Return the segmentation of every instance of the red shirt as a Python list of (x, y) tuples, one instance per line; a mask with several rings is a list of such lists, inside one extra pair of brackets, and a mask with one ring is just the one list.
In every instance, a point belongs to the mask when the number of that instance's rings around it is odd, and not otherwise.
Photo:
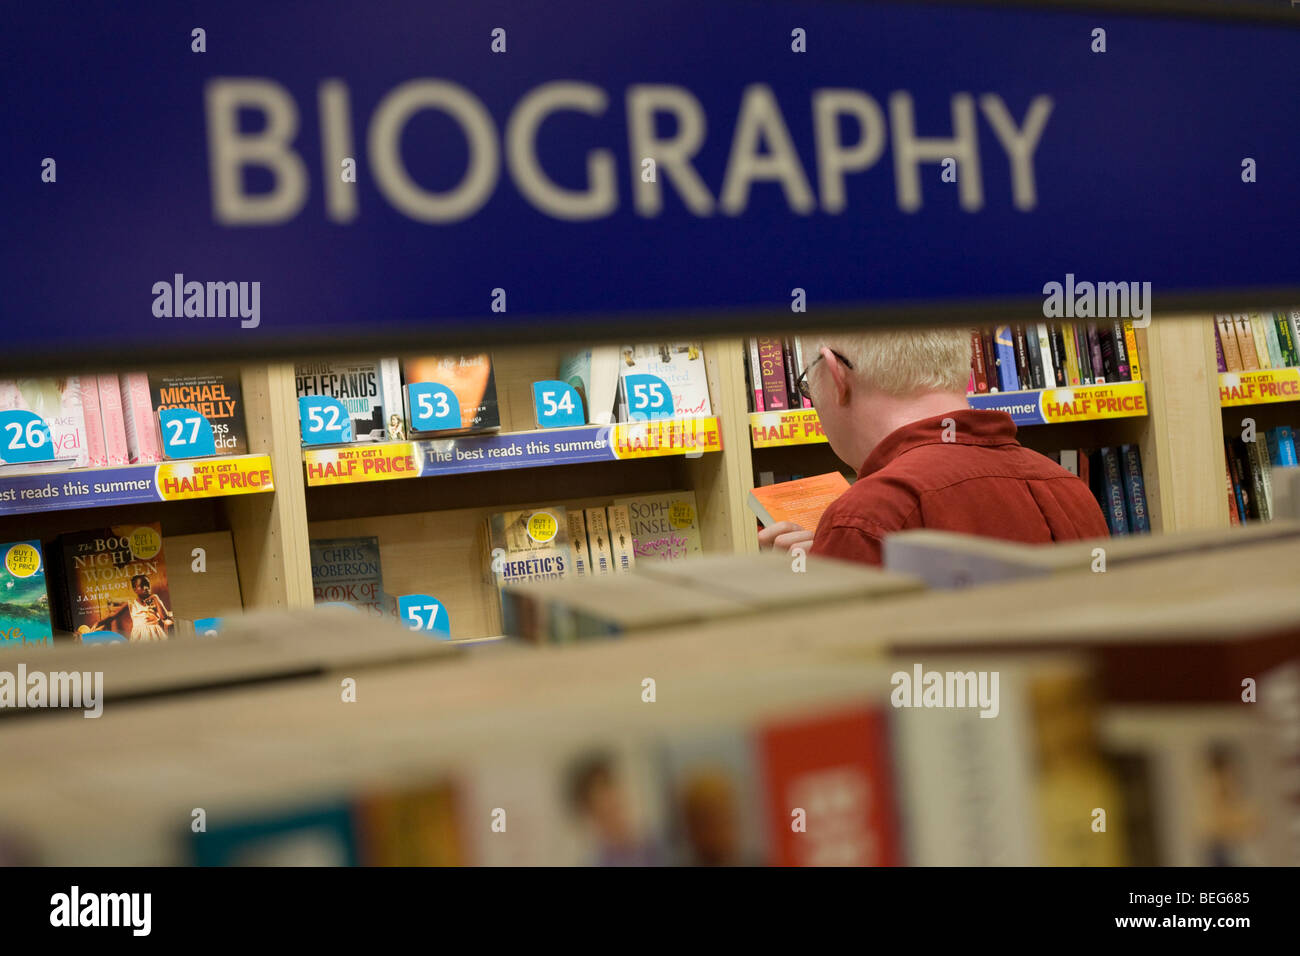
[[(963, 410), (910, 423), (894, 431), (879, 443), (861, 467), (857, 481), (826, 510), (818, 525), (810, 553), (878, 565), (882, 562), (881, 540), (886, 534), (914, 528), (932, 528), (1028, 543), (1042, 543), (1109, 536), (1103, 512), (1084, 481), (1044, 456), (1020, 445), (1015, 438), (1017, 429), (1009, 414), (999, 411)], [(943, 442), (943, 419), (955, 419), (954, 441)]]

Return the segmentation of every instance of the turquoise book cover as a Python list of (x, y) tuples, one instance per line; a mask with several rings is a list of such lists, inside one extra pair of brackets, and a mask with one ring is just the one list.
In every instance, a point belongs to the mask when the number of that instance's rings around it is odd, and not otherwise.
[(0, 595), (0, 645), (33, 644), (49, 644), (52, 640), (50, 609), (43, 556), (39, 540), (0, 544), (0, 551), (4, 556), (3, 567), (0, 571), (0, 580), (3, 584)]

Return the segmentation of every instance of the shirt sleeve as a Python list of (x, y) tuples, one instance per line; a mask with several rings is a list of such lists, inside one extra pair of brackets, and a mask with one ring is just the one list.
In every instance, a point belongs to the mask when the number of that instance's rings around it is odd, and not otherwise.
[(881, 536), (862, 528), (849, 525), (836, 524), (829, 527), (819, 527), (810, 552), (814, 555), (869, 564), (878, 566), (882, 564), (882, 551)]

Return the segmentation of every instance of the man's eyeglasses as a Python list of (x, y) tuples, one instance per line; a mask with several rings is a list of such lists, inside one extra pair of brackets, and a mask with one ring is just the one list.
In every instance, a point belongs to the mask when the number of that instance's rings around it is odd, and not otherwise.
[[(816, 359), (807, 366), (799, 377), (796, 383), (796, 387), (799, 393), (810, 401), (812, 400), (808, 380), (808, 376), (811, 368), (815, 366), (817, 362), (823, 359), (825, 355), (819, 355)], [(830, 350), (832, 355), (836, 357), (847, 369), (852, 370), (853, 366), (844, 356), (834, 350)]]

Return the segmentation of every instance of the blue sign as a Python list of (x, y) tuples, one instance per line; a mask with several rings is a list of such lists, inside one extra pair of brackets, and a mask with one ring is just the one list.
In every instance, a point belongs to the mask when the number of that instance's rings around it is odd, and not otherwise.
[(194, 622), (195, 633), (196, 637), (208, 637), (217, 636), (222, 628), (223, 618), (219, 617), (196, 619)]
[(411, 594), (399, 597), (398, 602), (399, 619), (410, 630), (430, 634), (444, 640), (451, 639), (448, 613), (444, 605), (436, 599), (426, 594)]
[(756, 314), (795, 329), (863, 322), (858, 306), (922, 323), (984, 305), (1009, 322), (1041, 319), (1045, 285), (1070, 274), (1091, 282), (1151, 282), (1155, 312), (1221, 303), (1243, 310), (1300, 299), (1293, 235), (1300, 202), (1300, 110), (1293, 108), (1300, 19), (1237, 4), (1205, 16), (1019, 4), (710, 0), (593, 4), (583, 0), (439, 5), (393, 0), (372, 20), (344, 0), (289, 5), (237, 0), (194, 8), (164, 0), (102, 6), (49, 0), (6, 6), (0, 76), (8, 118), (0, 161), (0, 207), (14, 242), (0, 261), (0, 312), (9, 369), (93, 357), (98, 364), (331, 351), (590, 337), (663, 326), (749, 330)]
[(164, 456), (173, 459), (212, 456), (216, 454), (213, 429), (207, 418), (196, 410), (187, 408), (169, 408), (158, 411)]
[(339, 399), (329, 396), (301, 396), (299, 400), (299, 413), (302, 444), (307, 446), (326, 444), (346, 443), (353, 440), (352, 422), (347, 410)]
[(624, 376), (624, 387), (626, 391), (629, 418), (633, 421), (650, 420), (662, 418), (672, 418), (674, 414), (674, 404), (671, 390), (661, 378), (651, 374), (637, 373)]
[(545, 380), (533, 383), (533, 394), (536, 422), (540, 428), (574, 427), (585, 424), (585, 413), (581, 399), (575, 388), (567, 383), (557, 380)]
[(20, 409), (10, 409), (0, 412), (0, 463), (8, 464), (27, 463), (54, 460), (54, 446), (48, 424), (33, 412)]
[(458, 429), (462, 427), (461, 409), (456, 394), (448, 387), (440, 383), (423, 382), (407, 386), (411, 431), (418, 432)]

